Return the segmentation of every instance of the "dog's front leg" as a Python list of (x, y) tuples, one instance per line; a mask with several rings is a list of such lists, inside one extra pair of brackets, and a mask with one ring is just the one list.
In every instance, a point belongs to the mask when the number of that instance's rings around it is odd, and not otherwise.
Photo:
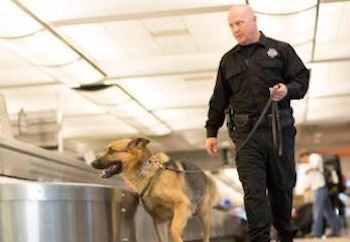
[(153, 223), (156, 231), (159, 242), (168, 242), (168, 235), (169, 221), (160, 221), (156, 219), (153, 219)]

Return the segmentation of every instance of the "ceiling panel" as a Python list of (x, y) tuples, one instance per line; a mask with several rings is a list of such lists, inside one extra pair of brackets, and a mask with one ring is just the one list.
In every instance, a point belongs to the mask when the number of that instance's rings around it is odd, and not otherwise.
[(350, 96), (345, 96), (343, 97), (339, 97), (319, 98), (309, 99), (308, 104), (307, 119), (307, 123), (312, 124), (318, 123), (319, 124), (330, 124), (328, 123), (335, 124), (340, 123), (349, 122), (350, 105), (348, 105), (350, 102)]
[[(133, 135), (142, 135), (152, 137), (157, 145), (164, 144), (164, 149), (203, 149), (205, 137), (204, 125), (208, 102), (214, 86), (217, 68), (222, 55), (236, 44), (227, 23), (227, 10), (233, 2), (243, 3), (247, 1), (217, 0), (179, 0), (175, 1), (153, 0), (146, 1), (132, 0), (91, 0), (87, 5), (85, 0), (18, 0), (43, 22), (39, 24), (26, 16), (11, 16), (4, 7), (0, 8), (0, 71), (0, 93), (4, 93), (11, 113), (15, 114), (22, 108), (29, 111), (55, 109), (63, 113), (65, 141), (78, 147), (90, 140), (106, 141), (112, 138)], [(294, 1), (280, 0), (251, 0), (250, 4), (257, 10), (259, 28), (267, 35), (290, 43), (312, 71), (308, 96), (302, 100), (293, 102), (294, 112), (298, 126), (313, 124), (317, 125), (338, 120), (345, 123), (350, 121), (349, 111), (346, 104), (350, 94), (349, 77), (350, 39), (350, 1), (335, 1), (298, 0)], [(27, 52), (35, 49), (23, 47), (23, 42), (33, 38), (34, 32), (42, 29), (51, 32), (73, 52), (73, 58), (55, 62), (55, 66), (46, 66), (53, 63), (46, 59), (57, 53), (58, 48), (40, 49), (50, 43), (46, 41), (33, 41), (39, 53), (44, 54), (39, 67), (34, 65), (35, 55), (18, 56), (4, 48), (4, 42), (20, 42), (19, 46)], [(93, 84), (101, 88), (106, 84), (115, 86), (97, 91), (79, 91), (68, 87), (72, 84), (98, 82)], [(220, 132), (220, 147), (230, 142), (224, 126)], [(78, 74), (72, 64), (84, 62), (85, 66), (78, 66)], [(24, 38), (12, 39), (17, 35), (30, 34)], [(320, 4), (318, 15), (316, 4)], [(11, 2), (2, 0), (1, 4)], [(317, 25), (317, 36), (314, 30)]]
[(0, 88), (3, 87), (13, 85), (24, 85), (42, 83), (55, 82), (54, 78), (53, 78), (38, 68), (31, 65), (1, 45), (1, 40), (0, 42), (0, 84)]
[(73, 138), (80, 137), (78, 138), (91, 137), (99, 138), (104, 137), (108, 137), (109, 139), (115, 137), (132, 136), (138, 133), (136, 129), (130, 126), (119, 120), (111, 115), (105, 114), (100, 115), (93, 115), (78, 117), (64, 117), (62, 125), (62, 134), (64, 138)]
[(315, 60), (334, 59), (345, 58), (349, 58), (350, 54), (350, 44), (349, 46), (350, 38), (349, 24), (350, 22), (350, 1), (342, 1), (340, 2), (325, 3), (320, 5), (318, 26), (317, 31), (315, 51)]
[(117, 78), (159, 76), (175, 74), (192, 73), (211, 71), (216, 70), (222, 55), (220, 52), (209, 52), (211, 53), (178, 55), (150, 56), (142, 58), (131, 58), (110, 62), (102, 62), (98, 64), (107, 72), (111, 79)]
[(296, 12), (303, 11), (303, 10), (308, 9), (316, 5), (317, 4), (317, 0), (296, 0), (292, 1), (270, 0), (268, 5), (265, 0), (250, 0), (249, 3), (257, 12), (274, 15), (272, 14), (287, 14), (292, 12)]
[(282, 40), (286, 41), (293, 45), (297, 45), (304, 44), (313, 40), (316, 21), (316, 6), (306, 11), (283, 15), (275, 15), (257, 14), (257, 19), (259, 28), (263, 30), (264, 33), (272, 37)]
[(306, 122), (307, 112), (308, 96), (307, 95), (304, 99), (298, 100), (293, 100), (291, 103), (291, 105), (293, 109), (293, 115), (295, 120), (295, 124), (299, 125), (300, 124), (304, 124), (302, 123)]
[(0, 89), (0, 92), (5, 95), (9, 113), (18, 113), (22, 107), (26, 111), (33, 111), (55, 109), (62, 113), (64, 115), (76, 115), (95, 114), (104, 113), (105, 111), (85, 98), (75, 93), (75, 92), (64, 85), (58, 85), (30, 86), (28, 87), (12, 88)]
[[(224, 12), (204, 14), (190, 15), (183, 16), (183, 20), (185, 23), (193, 40), (198, 47), (198, 52), (215, 52), (219, 51), (222, 53), (226, 51), (232, 47), (236, 42), (231, 34), (229, 26), (227, 22), (227, 11)], [(209, 33), (216, 33), (214, 34), (207, 34)]]
[(154, 113), (164, 121), (175, 131), (187, 130), (192, 129), (196, 129), (200, 127), (204, 127), (207, 114), (207, 110), (206, 106), (201, 108), (189, 108), (175, 109), (163, 110), (155, 111)]
[(159, 47), (151, 35), (140, 20), (136, 20), (134, 21), (127, 21), (113, 22), (103, 23), (103, 26), (115, 43), (122, 48), (129, 57), (139, 57), (151, 55), (157, 55), (162, 53)]
[(342, 62), (323, 63), (315, 64), (311, 65), (311, 77), (309, 89), (308, 93), (309, 93), (310, 98), (317, 97), (324, 97), (331, 96), (335, 97), (339, 96), (350, 95), (350, 83), (348, 79), (349, 75), (350, 67), (350, 61), (346, 61)]
[(196, 8), (224, 6), (229, 6), (235, 3), (246, 3), (242, 0), (218, 0), (214, 1), (210, 0), (180, 0), (174, 1), (154, 0), (143, 1), (135, 0), (89, 0), (89, 4), (86, 4), (86, 0), (61, 0), (57, 1), (35, 0), (19, 0), (24, 4), (42, 18), (47, 21), (69, 20), (79, 18), (86, 18), (103, 15), (108, 16), (117, 14), (126, 14), (147, 12), (176, 10)]
[(80, 48), (84, 53), (88, 53), (91, 58), (96, 61), (104, 61), (115, 60), (127, 56), (127, 53), (118, 42), (118, 36), (112, 36), (106, 28), (104, 24), (87, 24), (83, 25), (71, 25), (59, 28), (59, 30)]
[[(139, 100), (142, 100), (143, 105), (150, 110), (166, 109), (168, 108), (201, 106), (208, 101), (214, 86), (214, 80), (194, 81), (186, 81), (180, 77), (162, 77), (146, 78), (124, 79), (118, 83), (134, 97)], [(198, 81), (199, 85), (193, 85)]]

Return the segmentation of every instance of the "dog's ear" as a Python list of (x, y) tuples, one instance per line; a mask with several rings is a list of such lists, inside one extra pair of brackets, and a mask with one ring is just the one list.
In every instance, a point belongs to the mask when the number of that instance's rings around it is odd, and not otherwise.
[(148, 143), (150, 143), (150, 140), (143, 138), (136, 138), (132, 140), (128, 143), (127, 149), (138, 148), (145, 148)]

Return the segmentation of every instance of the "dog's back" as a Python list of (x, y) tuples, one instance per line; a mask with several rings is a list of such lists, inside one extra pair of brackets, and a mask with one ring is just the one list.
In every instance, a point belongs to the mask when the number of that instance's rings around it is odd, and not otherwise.
[(179, 161), (175, 161), (169, 160), (165, 165), (171, 169), (180, 170), (185, 180), (187, 194), (191, 201), (194, 206), (194, 210), (198, 210), (198, 206), (208, 206), (208, 204), (202, 204), (204, 203), (208, 203), (212, 206), (215, 202), (217, 190), (216, 189), (216, 185), (212, 178), (205, 173), (202, 169), (195, 164), (189, 161), (183, 160)]

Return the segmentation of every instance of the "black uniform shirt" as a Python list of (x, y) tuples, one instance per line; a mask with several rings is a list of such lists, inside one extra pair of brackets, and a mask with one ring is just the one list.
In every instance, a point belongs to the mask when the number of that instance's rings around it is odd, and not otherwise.
[(290, 100), (303, 98), (308, 88), (309, 76), (309, 72), (304, 65), (291, 46), (287, 43), (275, 40), (267, 37), (261, 32), (260, 40), (256, 43), (248, 46), (236, 46), (225, 54), (222, 58), (220, 62), (215, 88), (209, 103), (208, 119), (206, 123), (207, 133), (207, 137), (216, 137), (218, 130), (223, 124), (225, 117), (225, 110), (230, 104), (234, 113), (241, 114), (249, 114), (253, 116), (259, 115), (263, 109), (270, 96), (269, 88), (279, 83), (283, 83), (288, 87), (288, 92), (287, 96), (277, 103), (280, 109), (290, 108)]

